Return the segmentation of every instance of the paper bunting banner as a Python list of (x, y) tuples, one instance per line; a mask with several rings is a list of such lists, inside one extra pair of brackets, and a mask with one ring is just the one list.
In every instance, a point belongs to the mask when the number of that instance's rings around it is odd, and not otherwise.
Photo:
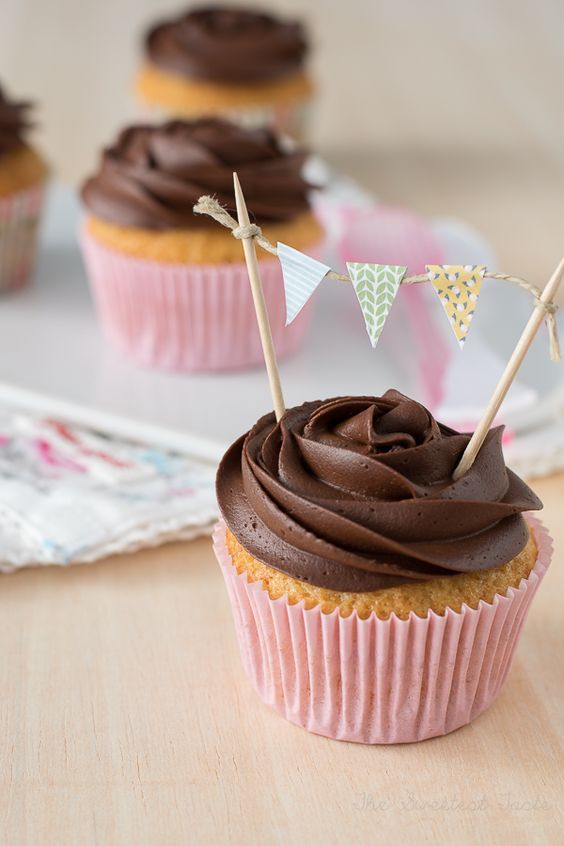
[(286, 325), (290, 324), (301, 310), (322, 280), (331, 268), (311, 257), (297, 250), (282, 243), (278, 242), (277, 249), (282, 268), (284, 282), (286, 306)]
[(430, 280), (439, 298), (461, 348), (463, 349), (473, 316), (481, 289), (486, 269), (486, 265), (427, 265), (426, 269)]
[(407, 268), (403, 266), (353, 262), (347, 262), (347, 268), (364, 317), (367, 331), (373, 348), (377, 343)]

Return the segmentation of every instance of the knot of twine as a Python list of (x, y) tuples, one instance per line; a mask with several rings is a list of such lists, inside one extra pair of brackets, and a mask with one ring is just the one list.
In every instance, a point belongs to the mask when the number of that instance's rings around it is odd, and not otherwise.
[(535, 296), (535, 300), (537, 307), (541, 307), (545, 312), (545, 320), (549, 336), (550, 357), (552, 361), (559, 361), (561, 358), (561, 353), (558, 329), (556, 318), (559, 306), (552, 302), (547, 303), (542, 300), (540, 294)]
[(261, 228), (256, 224), (252, 223), (248, 225), (239, 225), (238, 221), (222, 206), (216, 198), (205, 195), (201, 197), (193, 208), (194, 213), (209, 216), (225, 227), (231, 230), (233, 236), (237, 239), (253, 238), (262, 248), (273, 255), (278, 256), (278, 251), (263, 234)]
[(247, 225), (240, 225), (232, 230), (232, 235), (237, 239), (253, 238), (258, 239), (262, 236), (262, 229), (256, 224), (251, 223)]
[(497, 273), (486, 273), (485, 276), (510, 282), (529, 292), (533, 297), (537, 308), (541, 308), (545, 314), (545, 322), (547, 327), (549, 338), (549, 350), (551, 360), (555, 362), (561, 360), (561, 352), (556, 315), (559, 309), (558, 305), (553, 302), (544, 302), (542, 298), (542, 291), (536, 286), (521, 278), (505, 274)]
[[(205, 195), (200, 198), (193, 208), (194, 213), (208, 216), (232, 232), (232, 236), (239, 240), (252, 237), (266, 252), (278, 257), (278, 250), (268, 239), (257, 224), (239, 225), (238, 221), (212, 196)], [(550, 356), (552, 361), (560, 361), (561, 353), (556, 316), (559, 307), (553, 302), (546, 303), (542, 299), (542, 291), (536, 286), (521, 278), (505, 274), (485, 271), (484, 277), (508, 281), (526, 290), (533, 296), (536, 307), (541, 308), (545, 313), (545, 321), (548, 328)], [(404, 277), (401, 284), (417, 284), (429, 281), (427, 273)], [(327, 273), (326, 277), (337, 281), (350, 283), (350, 277), (331, 270)]]

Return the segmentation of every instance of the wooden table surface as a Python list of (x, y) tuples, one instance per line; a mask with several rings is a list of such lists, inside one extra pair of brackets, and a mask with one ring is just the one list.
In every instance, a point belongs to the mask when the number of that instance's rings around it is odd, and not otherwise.
[(246, 681), (240, 664), (226, 592), (207, 539), (110, 559), (90, 566), (28, 570), (2, 578), (0, 594), (1, 792), (0, 842), (8, 844), (235, 844), (376, 842), (411, 843), (558, 843), (558, 776), (562, 766), (557, 723), (561, 685), (564, 476), (554, 476), (535, 485), (546, 504), (544, 516), (556, 539), (556, 558), (533, 605), (509, 678), (497, 702), (471, 725), (445, 737), (413, 745), (373, 747), (330, 741), (291, 725), (261, 703)]

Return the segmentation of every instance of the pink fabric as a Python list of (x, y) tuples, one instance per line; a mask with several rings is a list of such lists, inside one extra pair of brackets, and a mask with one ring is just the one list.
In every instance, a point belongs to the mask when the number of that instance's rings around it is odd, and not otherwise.
[(35, 260), (38, 224), (44, 193), (43, 184), (0, 199), (0, 292), (21, 288), (29, 281)]
[(477, 610), (464, 606), (460, 613), (448, 609), (444, 617), (431, 612), (423, 619), (413, 614), (405, 621), (393, 615), (385, 622), (374, 615), (364, 621), (355, 614), (343, 619), (337, 611), (324, 615), (318, 607), (306, 611), (301, 603), (291, 606), (285, 597), (272, 601), (260, 582), (248, 582), (245, 574), (238, 575), (231, 561), (225, 542), (225, 524), (221, 520), (214, 531), (214, 549), (228, 587), (243, 664), (250, 680), (260, 697), (288, 720), (308, 730), (335, 739), (372, 744), (386, 744), (418, 741), (448, 733), (476, 719), (495, 699), (507, 675), (522, 626), (533, 597), (550, 562), (553, 544), (547, 531), (536, 518), (530, 518), (539, 547), (539, 558), (529, 577), (505, 596), (497, 595), (491, 605), (481, 601)]
[[(344, 232), (339, 246), (339, 256), (343, 265), (348, 261), (372, 262), (407, 266), (407, 275), (425, 273), (425, 264), (439, 264), (444, 262), (443, 250), (427, 222), (412, 211), (397, 207), (376, 204), (366, 209), (353, 208), (342, 211)], [(428, 405), (435, 409), (444, 397), (444, 383), (451, 356), (451, 348), (447, 343), (438, 321), (445, 320), (440, 304), (428, 285), (403, 285), (385, 327), (381, 342), (395, 344), (392, 335), (396, 335), (404, 350), (417, 364), (418, 377)]]
[(443, 251), (428, 223), (416, 213), (403, 208), (376, 203), (366, 208), (344, 207), (341, 211), (343, 222), (343, 232), (338, 249), (341, 262), (354, 261), (406, 265), (408, 274), (424, 273), (426, 264), (443, 262)]
[[(104, 247), (83, 229), (81, 237), (85, 260), (98, 313), (107, 336), (124, 354), (141, 364), (174, 370), (203, 371), (235, 370), (263, 365), (263, 356), (249, 281), (245, 264), (195, 265), (168, 264), (134, 258)], [(285, 327), (285, 298), (281, 268), (277, 259), (261, 261), (261, 274), (275, 347), (280, 358), (295, 352), (303, 341), (311, 319), (311, 302), (289, 326)]]

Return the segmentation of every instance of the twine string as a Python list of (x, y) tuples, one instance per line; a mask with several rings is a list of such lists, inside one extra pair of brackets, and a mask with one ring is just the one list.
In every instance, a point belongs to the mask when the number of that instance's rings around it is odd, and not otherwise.
[[(278, 257), (277, 249), (263, 233), (261, 227), (254, 223), (247, 225), (240, 226), (237, 220), (213, 196), (203, 195), (198, 201), (193, 208), (194, 213), (208, 216), (229, 230), (236, 239), (253, 238), (266, 252)], [(521, 278), (507, 274), (486, 271), (484, 277), (509, 282), (527, 291), (532, 295), (536, 306), (544, 311), (549, 338), (550, 358), (554, 361), (560, 360), (561, 354), (556, 315), (558, 307), (555, 303), (542, 301), (542, 291), (536, 286)], [(429, 282), (427, 273), (403, 277), (401, 284), (411, 285)], [(326, 274), (326, 278), (346, 283), (351, 281), (349, 276), (331, 270)]]
[(216, 198), (209, 196), (202, 196), (193, 208), (194, 213), (202, 215), (207, 215), (226, 228), (231, 230), (233, 236), (237, 239), (252, 238), (266, 251), (277, 257), (278, 251), (263, 234), (261, 228), (256, 224), (252, 223), (248, 225), (239, 225), (238, 221), (220, 204)]

